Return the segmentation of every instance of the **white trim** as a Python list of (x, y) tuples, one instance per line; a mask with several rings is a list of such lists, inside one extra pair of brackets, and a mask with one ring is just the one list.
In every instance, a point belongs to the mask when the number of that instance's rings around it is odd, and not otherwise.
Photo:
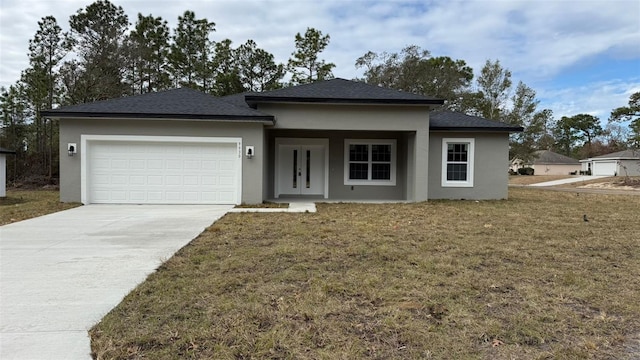
[(323, 195), (326, 200), (329, 196), (329, 138), (292, 138), (276, 137), (275, 139), (274, 158), (274, 197), (278, 199), (280, 195), (279, 188), (279, 145), (320, 145), (324, 146), (324, 186)]
[(88, 187), (87, 182), (88, 178), (87, 169), (88, 152), (84, 150), (88, 149), (88, 143), (96, 141), (121, 142), (158, 142), (181, 143), (236, 143), (238, 151), (238, 159), (239, 163), (237, 175), (238, 181), (237, 185), (238, 189), (237, 195), (236, 204), (241, 204), (242, 200), (242, 143), (242, 138), (238, 137), (197, 137), (175, 136), (150, 136), (128, 135), (93, 135), (81, 134), (80, 149), (77, 149), (81, 158), (81, 202), (86, 205), (90, 203), (88, 196)]
[[(441, 168), (441, 187), (474, 187), (474, 169), (475, 147), (475, 138), (442, 138), (442, 145)], [(455, 181), (447, 180), (447, 160), (448, 144), (460, 144), (469, 144), (467, 163), (467, 181)]]
[[(344, 185), (362, 185), (385, 186), (396, 186), (397, 155), (397, 140), (393, 139), (345, 139), (344, 142)], [(353, 180), (349, 179), (349, 144), (363, 144), (371, 146), (372, 145), (391, 145), (390, 178), (389, 180), (371, 180), (371, 166), (369, 166), (368, 180)], [(371, 157), (371, 151), (369, 151), (369, 158), (368, 163), (372, 164)]]

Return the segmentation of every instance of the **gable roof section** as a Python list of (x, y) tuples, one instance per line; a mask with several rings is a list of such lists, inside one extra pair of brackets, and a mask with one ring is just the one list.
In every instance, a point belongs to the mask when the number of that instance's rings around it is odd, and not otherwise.
[(532, 164), (549, 165), (578, 165), (580, 164), (579, 160), (560, 154), (547, 150), (539, 150), (534, 153), (536, 157)]
[(245, 95), (245, 101), (254, 108), (258, 103), (281, 103), (285, 102), (294, 103), (315, 103), (338, 104), (381, 104), (404, 105), (442, 105), (444, 100), (395, 90), (372, 85), (361, 82), (336, 78), (334, 79), (258, 93)]
[(0, 147), (0, 154), (15, 154), (16, 152), (11, 150)]
[(630, 150), (625, 150), (608, 154), (607, 154), (590, 158), (594, 160), (615, 159), (622, 159), (622, 160), (626, 159), (631, 160), (640, 159), (640, 150), (634, 150), (628, 149)]
[(179, 88), (154, 93), (150, 93), (64, 107), (52, 110), (43, 111), (42, 115), (49, 117), (76, 117), (129, 118), (154, 118), (202, 120), (228, 120), (251, 121), (274, 123), (274, 117), (245, 106), (238, 106), (199, 91), (187, 88)]
[(430, 130), (455, 131), (473, 131), (496, 132), (519, 132), (523, 131), (523, 128), (519, 126), (515, 126), (500, 122), (486, 119), (481, 117), (473, 116), (458, 112), (446, 111), (435, 111), (430, 114)]

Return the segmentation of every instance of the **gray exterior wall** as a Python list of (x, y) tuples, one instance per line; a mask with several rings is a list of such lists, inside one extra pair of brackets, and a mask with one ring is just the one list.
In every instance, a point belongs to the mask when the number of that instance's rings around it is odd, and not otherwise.
[[(81, 146), (81, 135), (130, 135), (155, 136), (221, 137), (237, 137), (242, 138), (243, 150), (246, 145), (255, 145), (256, 153), (252, 160), (243, 156), (242, 167), (242, 203), (261, 203), (264, 198), (262, 191), (263, 187), (262, 181), (264, 168), (263, 163), (265, 156), (264, 147), (263, 124), (247, 122), (223, 122), (172, 120), (108, 119), (60, 119), (60, 174), (60, 199), (64, 202), (81, 202), (81, 159), (84, 150)], [(66, 156), (68, 143), (76, 143), (78, 147), (76, 156), (71, 157)]]
[[(259, 104), (258, 110), (275, 116), (276, 122), (273, 127), (268, 127), (269, 169), (265, 193), (273, 197), (274, 175), (275, 137), (328, 138), (330, 158), (329, 171), (329, 199), (359, 200), (364, 199), (424, 201), (428, 198), (428, 166), (427, 162), (429, 147), (429, 108), (424, 106), (358, 105), (296, 104)], [(344, 141), (348, 139), (397, 139), (397, 177), (395, 186), (344, 186)]]
[(618, 167), (617, 176), (640, 176), (640, 158), (635, 160), (620, 160), (618, 163)]
[[(507, 133), (485, 133), (477, 132), (473, 133), (463, 132), (433, 132), (430, 136), (429, 161), (429, 199), (464, 199), (471, 200), (504, 199), (508, 198), (508, 157), (509, 149)], [(475, 138), (474, 175), (474, 187), (442, 187), (441, 181), (442, 169), (442, 138)]]

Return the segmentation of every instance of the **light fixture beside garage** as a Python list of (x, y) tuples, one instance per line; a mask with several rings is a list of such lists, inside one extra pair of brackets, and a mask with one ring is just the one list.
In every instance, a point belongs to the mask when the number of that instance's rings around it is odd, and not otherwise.
[(68, 143), (68, 155), (71, 156), (75, 156), (73, 155), (77, 153), (77, 147), (76, 143)]
[(255, 154), (254, 146), (246, 146), (245, 152), (247, 159), (252, 159)]

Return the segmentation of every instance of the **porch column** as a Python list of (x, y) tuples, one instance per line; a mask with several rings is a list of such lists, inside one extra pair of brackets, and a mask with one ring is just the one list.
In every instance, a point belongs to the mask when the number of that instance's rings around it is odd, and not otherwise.
[(428, 127), (424, 129), (417, 129), (414, 140), (413, 153), (414, 160), (413, 163), (414, 168), (413, 175), (413, 197), (412, 201), (426, 201), (428, 198), (428, 189), (429, 145), (429, 131)]

